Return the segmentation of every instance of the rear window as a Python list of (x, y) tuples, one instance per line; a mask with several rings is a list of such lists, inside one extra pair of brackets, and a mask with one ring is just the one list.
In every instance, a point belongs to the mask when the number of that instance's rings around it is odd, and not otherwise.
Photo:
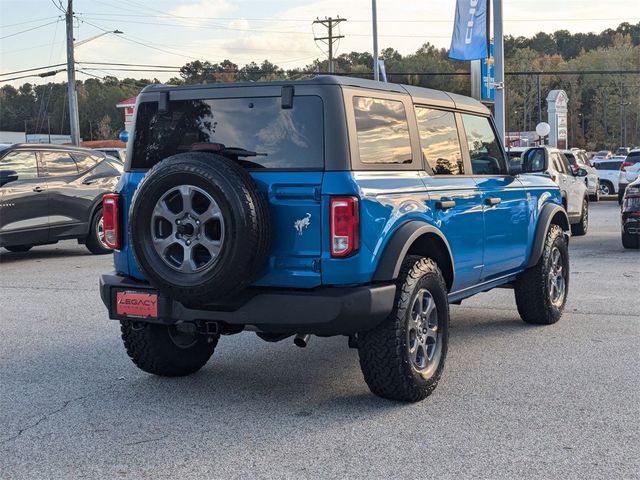
[(625, 160), (626, 162), (630, 162), (635, 163), (640, 162), (640, 151), (633, 151), (628, 154)]
[(171, 101), (169, 113), (159, 115), (156, 102), (141, 103), (138, 109), (132, 163), (133, 169), (147, 169), (168, 156), (189, 151), (194, 143), (218, 143), (262, 154), (258, 156), (241, 157), (249, 168), (287, 169), (321, 169), (324, 165), (323, 107), (321, 98), (316, 96), (295, 96), (292, 109), (282, 109), (280, 97), (267, 97), (224, 99)]
[(615, 162), (600, 162), (594, 163), (594, 167), (599, 170), (619, 170), (621, 163), (622, 162), (617, 161)]

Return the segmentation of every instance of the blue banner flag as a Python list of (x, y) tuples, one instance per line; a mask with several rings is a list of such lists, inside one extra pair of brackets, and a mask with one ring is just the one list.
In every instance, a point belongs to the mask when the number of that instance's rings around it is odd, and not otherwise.
[(488, 0), (457, 0), (455, 19), (451, 46), (449, 52), (449, 58), (459, 60), (470, 60), (483, 59), (488, 56), (487, 47), (487, 6)]

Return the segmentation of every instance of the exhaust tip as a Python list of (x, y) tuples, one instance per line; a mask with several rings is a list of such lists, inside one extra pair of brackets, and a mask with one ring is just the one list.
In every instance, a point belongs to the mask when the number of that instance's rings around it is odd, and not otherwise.
[(305, 348), (308, 344), (310, 338), (310, 334), (297, 334), (294, 338), (294, 344), (300, 348)]

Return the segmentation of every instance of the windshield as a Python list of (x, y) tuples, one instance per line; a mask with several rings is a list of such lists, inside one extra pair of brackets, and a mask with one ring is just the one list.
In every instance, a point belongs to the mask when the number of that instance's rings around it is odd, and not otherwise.
[(170, 102), (170, 112), (159, 115), (156, 102), (141, 103), (138, 108), (132, 163), (132, 169), (149, 168), (161, 160), (175, 154), (190, 151), (194, 143), (219, 143), (228, 148), (242, 149), (260, 154), (249, 159), (253, 168), (286, 169), (297, 169), (324, 168), (324, 156), (323, 111), (321, 98), (316, 96), (295, 96), (292, 108), (283, 109), (281, 97), (267, 97), (174, 101)]

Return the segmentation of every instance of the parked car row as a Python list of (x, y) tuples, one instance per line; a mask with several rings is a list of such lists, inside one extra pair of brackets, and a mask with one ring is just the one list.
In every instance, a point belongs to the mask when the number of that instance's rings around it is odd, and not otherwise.
[(104, 229), (102, 211), (102, 195), (113, 191), (123, 170), (123, 163), (119, 160), (93, 150), (63, 146), (31, 144), (0, 145), (0, 246), (12, 252), (24, 252), (36, 245), (51, 244), (64, 239), (76, 239), (94, 254), (105, 254), (111, 252), (104, 240)]

